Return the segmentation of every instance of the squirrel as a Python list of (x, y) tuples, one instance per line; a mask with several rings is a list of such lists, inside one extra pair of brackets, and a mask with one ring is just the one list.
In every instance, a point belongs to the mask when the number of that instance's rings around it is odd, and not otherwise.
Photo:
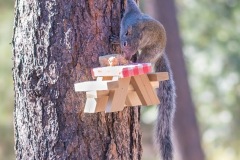
[(157, 93), (159, 100), (160, 98), (160, 103), (158, 106), (158, 111), (157, 120), (155, 128), (155, 140), (161, 154), (163, 160), (173, 160), (173, 149), (171, 137), (172, 131), (172, 125), (174, 117), (175, 109), (175, 84), (173, 78), (172, 71), (170, 66), (169, 61), (165, 52), (166, 42), (166, 33), (164, 28), (162, 24), (156, 20), (149, 16), (141, 12), (138, 6), (134, 0), (127, 0), (127, 4), (125, 12), (121, 21), (120, 32), (120, 39), (116, 36), (112, 36), (111, 42), (116, 43), (120, 43), (121, 49), (126, 59), (138, 63), (152, 63), (154, 67), (155, 72), (169, 72), (169, 80), (160, 82), (159, 90), (158, 88)]

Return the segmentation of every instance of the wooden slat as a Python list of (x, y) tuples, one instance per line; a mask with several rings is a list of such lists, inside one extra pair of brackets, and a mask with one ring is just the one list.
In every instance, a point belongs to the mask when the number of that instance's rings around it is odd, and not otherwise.
[(96, 105), (97, 107), (97, 102), (95, 98), (87, 98), (84, 109), (84, 113), (95, 113)]
[(148, 105), (155, 105), (160, 103), (159, 99), (158, 98), (154, 89), (153, 89), (151, 84), (147, 75), (141, 75), (140, 78), (141, 76), (142, 83), (143, 83), (149, 98), (151, 99), (151, 104)]
[(100, 98), (97, 98), (97, 105), (95, 111), (96, 112), (105, 112), (109, 97), (108, 96), (104, 96)]
[[(157, 81), (151, 81), (150, 83), (152, 87), (152, 88), (157, 89), (155, 88), (159, 88), (159, 82)], [(133, 91), (134, 89), (132, 85), (130, 84), (128, 88), (129, 91)]]
[(120, 78), (117, 76), (105, 76), (101, 77), (97, 77), (96, 81), (116, 81)]
[[(103, 81), (103, 78), (105, 77), (97, 77), (96, 81)], [(111, 80), (111, 79), (110, 78), (110, 80)]]
[(123, 70), (125, 71), (127, 70), (131, 71), (131, 73), (135, 73), (132, 75), (138, 74), (134, 72), (133, 71), (134, 68), (142, 72), (143, 72), (147, 73), (151, 71), (147, 70), (143, 70), (144, 66), (145, 67), (151, 68), (151, 64), (149, 63), (144, 63), (142, 64), (135, 64), (129, 65), (117, 66), (103, 67), (93, 68), (92, 71), (92, 76), (93, 78), (100, 77), (107, 77), (112, 76), (125, 77), (132, 76), (130, 75), (126, 76), (125, 73), (125, 72), (123, 74)]
[(169, 79), (169, 75), (168, 72), (159, 72), (157, 73), (153, 73), (147, 74), (150, 81), (164, 81)]
[(125, 103), (127, 95), (128, 90), (128, 86), (130, 82), (131, 77), (126, 77), (128, 78), (120, 78), (119, 81), (119, 87), (112, 92), (111, 90), (109, 94), (109, 99), (107, 109), (106, 107), (106, 112), (111, 112), (122, 111), (124, 108)]
[(104, 76), (102, 80), (105, 81), (112, 80), (113, 77), (111, 76)]
[[(151, 73), (147, 74), (150, 81), (164, 81), (169, 79), (169, 76), (168, 72), (159, 72), (155, 73)], [(97, 77), (97, 81), (101, 80), (103, 81), (118, 80), (118, 76), (115, 77), (111, 76), (105, 76), (103, 77)]]
[[(90, 91), (86, 92), (86, 97), (89, 98), (99, 98), (105, 96), (109, 96), (109, 90), (103, 90), (101, 91)], [(157, 81), (152, 81), (154, 82), (150, 82), (152, 87), (154, 88), (158, 88), (159, 86), (159, 82)], [(134, 89), (132, 85), (129, 85), (128, 88), (128, 94), (131, 93), (129, 94), (134, 94), (131, 92), (134, 92)], [(135, 93), (136, 95), (136, 92)]]
[(93, 68), (92, 71), (92, 75), (93, 77), (97, 77), (101, 76), (101, 77), (105, 76), (103, 77), (107, 76), (105, 77), (113, 76), (117, 76), (121, 77), (122, 75), (122, 69), (128, 67), (133, 67), (133, 65), (130, 65), (126, 66), (117, 66), (105, 67)]
[(109, 95), (109, 91), (108, 90), (104, 90), (102, 91), (90, 91), (86, 92), (86, 97), (89, 98), (99, 98), (104, 96), (108, 96)]
[(103, 96), (100, 98), (87, 98), (87, 100), (85, 104), (84, 112), (87, 113), (105, 112), (105, 110), (108, 100), (109, 97), (107, 96)]
[(132, 77), (131, 82), (131, 83), (139, 98), (142, 104), (147, 106), (149, 105), (158, 104), (160, 103), (158, 98), (147, 76), (148, 75), (138, 75), (140, 76), (136, 76)]
[(105, 112), (106, 111), (107, 112), (111, 112), (111, 110), (113, 99), (115, 92), (115, 90), (110, 90), (109, 92), (109, 96), (106, 108)]
[(151, 83), (150, 81), (151, 85), (154, 89), (159, 88), (159, 81), (151, 81)]
[(142, 104), (136, 92), (134, 91), (128, 91), (128, 92), (125, 104), (127, 106), (131, 106), (142, 105)]
[(102, 90), (110, 90), (118, 88), (118, 81), (89, 81), (87, 82), (77, 83), (73, 86), (75, 86), (75, 91), (87, 91)]
[(136, 76), (132, 77), (131, 82), (132, 85), (138, 96), (140, 100), (143, 105), (149, 105), (151, 104), (151, 100), (148, 95), (145, 88), (143, 83), (141, 79), (141, 75)]
[(119, 79), (119, 77), (117, 76), (113, 76), (112, 79), (114, 81), (118, 81)]

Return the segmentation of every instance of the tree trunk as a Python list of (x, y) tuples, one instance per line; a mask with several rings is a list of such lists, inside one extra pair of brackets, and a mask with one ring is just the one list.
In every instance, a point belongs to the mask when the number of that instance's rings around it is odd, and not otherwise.
[(15, 5), (15, 18), (13, 42), (14, 65), (13, 71), (15, 94), (15, 109), (14, 113), (15, 133), (15, 147), (17, 159), (99, 159), (141, 159), (142, 152), (141, 143), (141, 135), (139, 129), (140, 111), (138, 107), (125, 108), (123, 112), (104, 114), (106, 113), (87, 114), (83, 113), (85, 98), (85, 94), (81, 93), (75, 93), (74, 88), (74, 83), (91, 80), (90, 68), (99, 67), (98, 56), (107, 54), (119, 52), (119, 46), (109, 46), (109, 35), (119, 33), (119, 25), (124, 5), (123, 0), (119, 1), (105, 0), (73, 0), (69, 1), (61, 0), (35, 0), (31, 1), (21, 0), (17, 0)]
[(184, 57), (181, 44), (182, 45), (179, 33), (177, 20), (176, 15), (176, 11), (174, 3), (174, 0), (153, 0), (152, 6), (148, 4), (148, 11), (151, 11), (150, 15), (151, 14), (164, 25), (167, 33), (167, 45), (166, 52), (169, 58), (173, 72), (174, 77), (177, 90), (177, 97), (176, 102), (177, 106), (176, 111), (174, 123), (174, 128), (176, 132), (179, 148), (178, 148), (180, 155), (180, 159), (185, 160), (205, 160), (203, 151), (201, 147), (201, 139), (198, 128), (195, 113), (194, 105), (191, 96), (190, 88), (188, 82), (188, 77), (184, 60)]

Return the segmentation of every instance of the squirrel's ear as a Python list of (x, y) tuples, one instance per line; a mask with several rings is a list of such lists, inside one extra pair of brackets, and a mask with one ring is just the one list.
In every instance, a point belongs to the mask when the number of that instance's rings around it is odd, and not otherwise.
[(133, 12), (141, 13), (139, 12), (141, 12), (137, 5), (137, 2), (136, 4), (135, 0), (127, 0), (127, 4), (125, 13), (128, 13), (132, 11)]

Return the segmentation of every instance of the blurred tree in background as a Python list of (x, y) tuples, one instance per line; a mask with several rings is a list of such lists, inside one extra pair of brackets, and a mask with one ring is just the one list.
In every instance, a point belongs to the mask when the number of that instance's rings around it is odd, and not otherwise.
[(192, 89), (192, 93), (198, 113), (198, 118), (201, 126), (203, 142), (203, 146), (209, 160), (235, 160), (240, 159), (240, 89), (240, 44), (240, 4), (238, 0), (216, 0), (212, 1), (206, 0), (195, 1), (191, 0), (178, 0), (179, 20), (181, 27), (182, 38), (184, 43), (184, 51), (189, 72)]
[[(198, 119), (200, 126), (203, 139), (202, 140), (203, 148), (206, 154), (206, 158), (210, 160), (235, 160), (240, 159), (240, 136), (239, 132), (240, 112), (239, 104), (240, 86), (239, 80), (240, 76), (240, 55), (239, 53), (240, 49), (238, 44), (240, 40), (239, 34), (240, 30), (240, 3), (236, 0), (227, 0), (229, 1), (219, 0), (212, 1), (204, 0), (197, 1), (189, 0), (176, 0), (178, 11), (178, 19), (183, 42), (183, 47), (189, 73), (189, 82), (191, 83), (192, 93), (197, 111)], [(150, 2), (145, 0), (147, 4)], [(189, 134), (187, 130), (185, 134)]]
[(11, 42), (13, 26), (13, 9), (14, 1), (12, 0), (0, 0), (0, 159), (3, 160), (8, 160), (15, 159), (14, 150), (14, 146), (13, 123), (13, 95), (14, 97), (13, 88), (13, 83), (11, 71), (12, 66), (11, 55)]
[[(189, 73), (189, 82), (191, 83), (192, 93), (196, 107), (202, 135), (203, 139), (203, 146), (208, 160), (236, 160), (240, 159), (240, 74), (240, 19), (240, 2), (237, 0), (216, 0), (212, 1), (204, 0), (197, 1), (191, 0), (176, 0), (177, 4), (180, 29), (182, 36), (184, 51)], [(12, 57), (10, 41), (11, 42), (13, 23), (13, 0), (0, 0), (0, 93), (0, 160), (7, 160), (15, 159), (13, 148), (14, 141), (12, 116), (13, 110), (13, 86), (11, 69), (12, 67), (11, 55)], [(153, 112), (157, 112), (153, 107), (150, 111), (145, 113), (142, 118), (145, 122), (151, 120)]]
[(145, 12), (153, 17), (162, 23), (165, 28), (167, 35), (167, 39), (166, 54), (168, 55), (175, 81), (177, 98), (176, 99), (176, 104), (177, 104), (174, 123), (174, 132), (176, 137), (173, 144), (175, 145), (174, 149), (178, 154), (174, 156), (176, 160), (204, 160), (205, 158), (201, 145), (201, 137), (199, 132), (195, 109), (191, 94), (190, 87), (188, 81), (188, 76), (183, 53), (182, 46), (182, 41), (180, 37), (179, 30), (179, 26), (177, 20), (176, 5), (174, 0), (151, 0), (145, 1), (144, 8)]

